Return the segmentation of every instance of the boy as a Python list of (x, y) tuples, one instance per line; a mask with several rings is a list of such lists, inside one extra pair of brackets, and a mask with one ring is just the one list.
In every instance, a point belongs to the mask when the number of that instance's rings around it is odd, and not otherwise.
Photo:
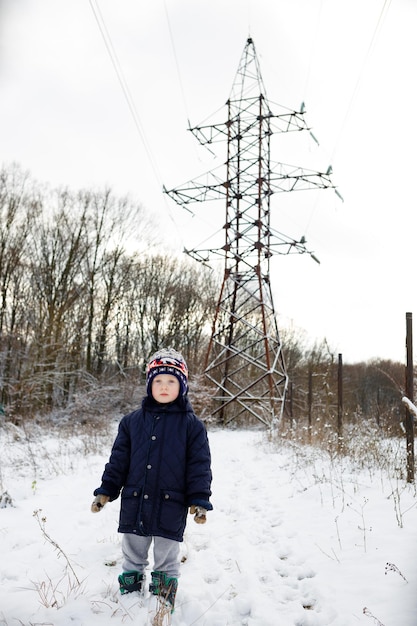
[(146, 394), (140, 408), (122, 418), (109, 460), (104, 469), (101, 486), (95, 490), (91, 511), (98, 512), (108, 502), (117, 499), (121, 490), (121, 510), (118, 530), (122, 533), (123, 572), (118, 577), (121, 594), (143, 590), (149, 547), (153, 539), (154, 568), (151, 574), (150, 593), (163, 598), (173, 612), (179, 576), (179, 544), (183, 539), (188, 509), (197, 523), (206, 523), (206, 511), (213, 509), (209, 500), (211, 493), (211, 462), (209, 445), (204, 425), (195, 415), (188, 399), (188, 370), (184, 359), (180, 353), (172, 349), (162, 349), (151, 357), (146, 373)]

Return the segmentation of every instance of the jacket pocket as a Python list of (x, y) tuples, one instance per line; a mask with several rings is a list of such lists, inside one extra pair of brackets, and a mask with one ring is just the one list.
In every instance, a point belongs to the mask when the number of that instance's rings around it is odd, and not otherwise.
[(183, 493), (170, 490), (161, 490), (161, 500), (159, 516), (159, 525), (161, 529), (173, 533), (182, 533), (186, 523), (187, 509), (185, 505), (185, 498)]
[(122, 489), (121, 497), (120, 520), (120, 525), (124, 527), (135, 527), (138, 523), (139, 510), (141, 498), (142, 488), (126, 487)]

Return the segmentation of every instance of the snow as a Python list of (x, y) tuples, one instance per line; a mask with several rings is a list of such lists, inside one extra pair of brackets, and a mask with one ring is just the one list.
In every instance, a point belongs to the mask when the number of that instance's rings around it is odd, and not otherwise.
[[(388, 468), (359, 467), (346, 459), (339, 459), (310, 446), (271, 442), (264, 431), (208, 430), (213, 459), (213, 511), (208, 514), (207, 525), (196, 525), (190, 515), (182, 550), (183, 562), (173, 626), (361, 626), (411, 626), (417, 622), (417, 563), (415, 557), (417, 541), (417, 513), (415, 489)], [(92, 491), (99, 483), (115, 431), (115, 423), (105, 438), (76, 436), (54, 437), (52, 429), (48, 436), (3, 428), (0, 432), (2, 455), (0, 462), (0, 492), (11, 495), (13, 507), (4, 496), (0, 504), (0, 625), (114, 625), (146, 622), (144, 607), (130, 613), (120, 602), (117, 581), (121, 568), (120, 536), (117, 532), (119, 501), (107, 505), (100, 513), (91, 514)], [(398, 467), (405, 442), (399, 443), (398, 457), (392, 460)]]

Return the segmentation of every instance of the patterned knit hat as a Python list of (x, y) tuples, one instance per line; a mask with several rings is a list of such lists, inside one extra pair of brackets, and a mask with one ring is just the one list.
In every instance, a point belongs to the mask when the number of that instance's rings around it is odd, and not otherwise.
[(151, 388), (153, 379), (159, 374), (169, 374), (175, 376), (179, 380), (180, 386), (180, 396), (185, 396), (188, 391), (188, 370), (187, 365), (182, 355), (174, 349), (164, 349), (164, 348), (157, 351), (150, 359), (146, 369), (146, 388), (148, 396), (152, 397)]

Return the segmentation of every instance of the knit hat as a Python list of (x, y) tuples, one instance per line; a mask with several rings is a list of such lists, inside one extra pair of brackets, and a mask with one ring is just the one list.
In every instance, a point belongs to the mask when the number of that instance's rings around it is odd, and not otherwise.
[(159, 374), (169, 374), (175, 376), (179, 380), (180, 386), (180, 392), (179, 396), (185, 396), (188, 391), (188, 370), (187, 365), (182, 355), (172, 348), (168, 349), (162, 348), (152, 355), (146, 369), (146, 388), (148, 396), (152, 397), (151, 388), (153, 379)]

